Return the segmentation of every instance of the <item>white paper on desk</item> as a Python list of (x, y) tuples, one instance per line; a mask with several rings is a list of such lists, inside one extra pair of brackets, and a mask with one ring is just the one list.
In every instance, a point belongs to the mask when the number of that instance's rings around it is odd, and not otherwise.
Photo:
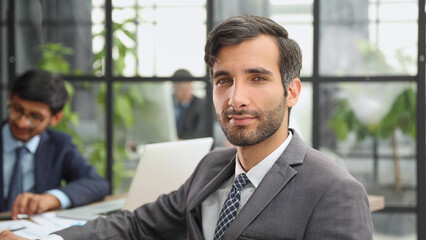
[(17, 230), (25, 228), (25, 226), (19, 221), (1, 221), (0, 224), (0, 232), (2, 232), (4, 230), (17, 231)]
[(77, 225), (82, 225), (87, 221), (81, 220), (67, 219), (65, 218), (57, 217), (55, 212), (47, 212), (42, 214), (32, 215), (30, 219), (44, 227), (50, 233), (72, 226)]
[(12, 232), (15, 233), (15, 234), (22, 237), (31, 239), (44, 237), (48, 235), (50, 233), (49, 232), (45, 230), (43, 226), (27, 220), (15, 220), (11, 221), (3, 221), (0, 223), (0, 227), (8, 228), (8, 225), (13, 226), (20, 225), (24, 227), (23, 229), (15, 231)]

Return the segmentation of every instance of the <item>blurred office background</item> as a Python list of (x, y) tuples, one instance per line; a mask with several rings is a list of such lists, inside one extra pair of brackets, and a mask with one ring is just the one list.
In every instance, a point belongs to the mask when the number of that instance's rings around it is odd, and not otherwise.
[[(230, 16), (248, 13), (270, 17), (285, 27), (303, 49), (302, 96), (298, 104), (292, 111), (290, 126), (296, 129), (310, 145), (325, 152), (341, 164), (363, 184), (370, 195), (381, 195), (386, 197), (386, 208), (373, 214), (376, 239), (426, 239), (425, 130), (425, 0), (154, 0), (0, 0), (0, 118), (7, 118), (7, 88), (16, 76), (31, 68), (42, 68), (61, 74), (68, 82), (72, 100), (65, 110), (66, 118), (58, 128), (73, 135), (76, 143), (82, 152), (112, 184), (111, 193), (121, 193), (126, 191), (137, 162), (139, 147), (149, 143), (177, 140), (173, 103), (173, 82), (192, 80), (194, 95), (205, 100), (205, 135), (215, 137), (215, 147), (226, 147), (226, 141), (214, 118), (208, 74), (203, 58), (205, 41), (208, 32), (220, 21)], [(190, 79), (173, 76), (177, 69), (187, 69), (191, 75)]]

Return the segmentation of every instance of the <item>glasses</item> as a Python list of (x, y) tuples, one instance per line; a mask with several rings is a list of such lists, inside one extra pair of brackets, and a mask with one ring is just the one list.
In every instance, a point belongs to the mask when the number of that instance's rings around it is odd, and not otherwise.
[(26, 123), (30, 128), (34, 128), (44, 121), (45, 118), (44, 117), (36, 113), (24, 114), (23, 108), (22, 110), (20, 107), (13, 105), (8, 105), (9, 114), (9, 118), (12, 120), (16, 121), (16, 120), (20, 119), (21, 116), (24, 116), (25, 118)]

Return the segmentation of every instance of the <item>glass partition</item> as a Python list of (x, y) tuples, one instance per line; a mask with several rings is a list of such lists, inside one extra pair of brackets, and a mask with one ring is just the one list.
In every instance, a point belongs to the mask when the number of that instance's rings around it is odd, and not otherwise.
[(0, 1), (0, 52), (3, 54), (0, 54), (0, 119), (3, 119), (4, 116), (6, 116), (6, 112), (7, 90), (7, 76), (8, 61), (9, 61), (7, 53), (7, 11), (8, 7), (7, 1)]
[(29, 1), (19, 0), (15, 2), (17, 18), (15, 52), (16, 50), (16, 69), (18, 74), (35, 67), (43, 68), (48, 70), (66, 75), (89, 75), (94, 73), (93, 64), (95, 58), (93, 50), (92, 41), (96, 34), (92, 29), (96, 29), (92, 21), (100, 21), (98, 16), (100, 11), (96, 11), (104, 1), (93, 1), (94, 6), (90, 0), (68, 1)]
[(325, 84), (321, 89), (320, 103), (324, 106), (321, 116), (321, 149), (332, 152), (345, 166), (364, 186), (369, 194), (385, 196), (387, 206), (416, 206), (416, 150), (415, 146), (416, 134), (416, 84), (403, 82), (383, 83), (360, 83), (347, 83)]
[(303, 66), (301, 74), (303, 76), (311, 76), (313, 69), (313, 0), (293, 1), (295, 0), (258, 0), (254, 1), (238, 0), (233, 1), (223, 0), (218, 0), (213, 2), (214, 10), (214, 25), (228, 17), (243, 14), (251, 14), (269, 17), (284, 27), (289, 33), (289, 37), (295, 40), (299, 44), (303, 51)]
[(320, 5), (319, 73), (324, 76), (354, 76), (403, 75), (417, 75), (417, 34), (418, 26), (417, 22), (418, 10), (417, 1), (350, 0), (346, 1), (334, 0), (321, 0)]
[[(140, 156), (141, 150), (145, 144), (173, 141), (178, 141), (178, 129), (176, 123), (173, 91), (175, 86), (169, 80), (164, 82), (123, 83), (114, 83), (114, 90), (114, 174), (115, 187), (114, 192), (126, 192), (137, 165)], [(205, 99), (205, 83), (201, 82), (192, 82), (193, 86), (193, 94), (200, 99)], [(201, 107), (205, 108), (206, 102), (203, 101)], [(200, 122), (199, 125), (205, 127), (204, 123)]]
[(153, 77), (151, 76), (164, 77), (171, 76), (177, 70), (183, 68), (189, 70), (195, 77), (206, 76), (205, 67), (203, 58), (204, 54), (204, 46), (207, 31), (206, 24), (207, 19), (206, 10), (206, 0), (176, 1), (139, 1), (113, 1), (113, 20), (115, 28), (113, 33), (114, 41), (114, 71), (116, 75), (123, 76), (140, 76)]

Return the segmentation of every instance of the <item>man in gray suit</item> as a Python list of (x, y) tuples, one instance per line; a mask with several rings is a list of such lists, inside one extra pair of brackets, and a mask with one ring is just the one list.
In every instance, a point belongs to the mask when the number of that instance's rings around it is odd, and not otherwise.
[[(227, 239), (360, 239), (365, 240), (372, 239), (373, 229), (367, 194), (362, 185), (340, 166), (319, 152), (306, 145), (295, 131), (288, 128), (290, 109), (297, 103), (301, 88), (299, 77), (301, 66), (301, 52), (297, 43), (290, 39), (284, 28), (267, 18), (246, 15), (229, 18), (217, 26), (209, 35), (205, 49), (205, 60), (210, 69), (211, 80), (213, 87), (213, 98), (218, 120), (229, 141), (237, 147), (213, 151), (203, 158), (190, 178), (177, 190), (161, 196), (154, 202), (142, 206), (133, 212), (128, 211), (91, 221), (80, 227), (72, 227), (58, 232), (53, 236), (68, 239)], [(238, 214), (223, 221), (222, 207), (228, 207), (231, 213)]]

